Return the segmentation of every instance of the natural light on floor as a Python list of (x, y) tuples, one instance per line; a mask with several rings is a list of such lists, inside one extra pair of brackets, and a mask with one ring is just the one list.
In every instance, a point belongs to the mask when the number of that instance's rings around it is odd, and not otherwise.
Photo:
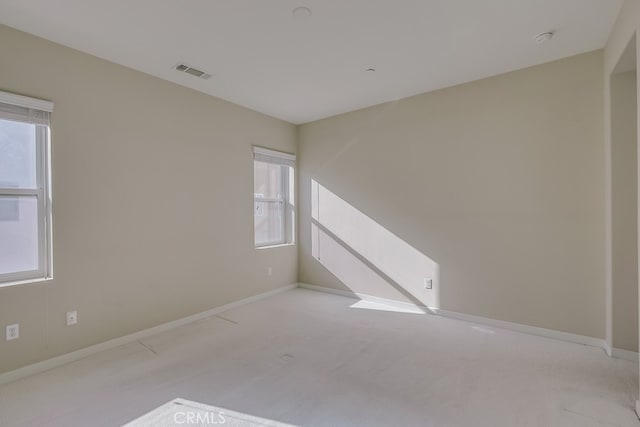
[(350, 306), (352, 308), (371, 310), (392, 312), (414, 314), (426, 314), (426, 309), (422, 308), (418, 306), (411, 306), (407, 304), (407, 307), (393, 306), (386, 304), (363, 300), (358, 301)]
[(158, 407), (137, 419), (125, 425), (125, 427), (162, 427), (186, 425), (208, 426), (225, 425), (243, 427), (272, 426), (270, 427), (288, 427), (292, 425), (247, 414), (183, 399), (177, 398)]

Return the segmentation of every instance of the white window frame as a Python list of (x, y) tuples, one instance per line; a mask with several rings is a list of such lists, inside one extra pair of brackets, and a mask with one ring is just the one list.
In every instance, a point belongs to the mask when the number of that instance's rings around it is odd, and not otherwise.
[[(281, 198), (267, 198), (261, 197), (254, 193), (254, 246), (258, 249), (284, 245), (295, 244), (295, 231), (296, 225), (295, 221), (296, 217), (295, 210), (295, 171), (296, 155), (255, 146), (253, 147), (254, 167), (255, 174), (255, 161), (272, 164), (281, 166), (282, 181)], [(276, 240), (265, 242), (257, 243), (255, 239), (255, 213), (258, 208), (258, 203), (278, 203), (282, 205), (282, 222), (283, 238)]]
[(0, 91), (0, 119), (17, 121), (36, 125), (36, 186), (32, 188), (14, 188), (0, 187), (0, 196), (27, 197), (37, 197), (38, 237), (38, 268), (34, 270), (0, 274), (0, 287), (8, 286), (28, 282), (52, 279), (52, 273), (51, 188), (50, 159), (50, 115), (55, 105), (51, 102)]

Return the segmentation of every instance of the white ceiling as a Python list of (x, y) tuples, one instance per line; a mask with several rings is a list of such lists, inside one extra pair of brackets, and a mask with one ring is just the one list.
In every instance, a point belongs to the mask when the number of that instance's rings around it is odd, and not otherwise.
[[(344, 112), (537, 64), (603, 47), (623, 0), (107, 0), (0, 0), (0, 22), (59, 43), (294, 123), (304, 123)], [(202, 80), (176, 71), (172, 68), (179, 61), (214, 74), (210, 80)], [(533, 41), (535, 34), (554, 29), (557, 35), (549, 42), (539, 45)], [(291, 11), (300, 5), (310, 8), (313, 15), (308, 19), (295, 19)], [(365, 72), (373, 66), (376, 72)]]

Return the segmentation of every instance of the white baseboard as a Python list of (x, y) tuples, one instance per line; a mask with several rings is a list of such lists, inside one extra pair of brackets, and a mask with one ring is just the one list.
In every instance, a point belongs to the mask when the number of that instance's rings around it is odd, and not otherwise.
[(296, 288), (299, 284), (292, 284), (246, 298), (196, 314), (172, 321), (150, 328), (81, 349), (14, 370), (0, 374), (0, 385), (15, 381), (19, 379), (57, 367), (89, 356), (99, 352), (117, 347), (137, 341), (141, 339), (210, 317), (223, 312)]
[(421, 312), (435, 314), (431, 308), (411, 303), (388, 299), (350, 291), (341, 290), (304, 283), (299, 283), (298, 286), (305, 289), (334, 294), (347, 297), (386, 305), (395, 308)]
[(611, 352), (612, 357), (630, 361), (632, 362), (639, 363), (639, 356), (638, 352), (631, 351), (617, 348), (613, 348)]
[(311, 290), (335, 294), (339, 295), (387, 305), (398, 308), (404, 308), (421, 309), (423, 313), (428, 313), (459, 320), (485, 325), (548, 338), (601, 348), (606, 350), (606, 342), (602, 339), (537, 327), (512, 322), (504, 321), (440, 309), (426, 307), (404, 302), (381, 298), (349, 291), (344, 291), (326, 287), (300, 283), (299, 287)]
[(434, 309), (437, 314), (446, 317), (485, 325), (514, 331), (568, 342), (596, 347), (605, 349), (605, 340), (597, 338), (560, 331), (543, 328), (522, 324), (488, 318), (456, 312), (446, 310)]
[[(298, 287), (315, 291), (334, 294), (347, 297), (386, 305), (396, 308), (422, 312), (474, 323), (565, 341), (602, 348), (611, 356), (638, 363), (639, 359), (638, 353), (626, 350), (614, 348), (608, 348), (606, 341), (601, 339), (515, 323), (422, 306), (406, 302), (377, 297), (369, 295), (303, 283), (298, 283), (285, 286), (186, 317), (81, 349), (11, 371), (0, 374), (0, 385), (15, 381), (28, 376), (55, 368), (74, 361), (82, 359), (99, 352), (117, 347), (203, 319)], [(636, 401), (636, 410), (640, 415), (640, 401)]]

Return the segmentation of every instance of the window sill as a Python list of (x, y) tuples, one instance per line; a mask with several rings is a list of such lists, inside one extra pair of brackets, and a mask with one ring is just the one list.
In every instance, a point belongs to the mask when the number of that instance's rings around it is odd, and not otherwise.
[(0, 288), (7, 287), (16, 286), (26, 284), (34, 284), (48, 282), (53, 280), (53, 278), (49, 277), (47, 278), (39, 278), (25, 279), (12, 281), (8, 282), (0, 283)]
[(273, 245), (261, 246), (254, 248), (257, 250), (267, 249), (278, 248), (282, 247), (295, 246), (295, 243), (284, 243), (282, 244), (277, 244)]

